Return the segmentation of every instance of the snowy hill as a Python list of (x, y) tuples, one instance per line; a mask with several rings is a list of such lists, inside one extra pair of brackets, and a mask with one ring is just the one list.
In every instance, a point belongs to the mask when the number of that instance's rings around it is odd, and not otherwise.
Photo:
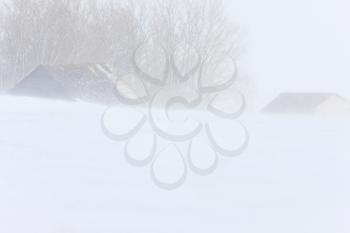
[(0, 97), (0, 232), (13, 233), (51, 233), (150, 232), (154, 233), (173, 232), (267, 233), (293, 232), (344, 233), (350, 230), (346, 216), (349, 216), (350, 202), (348, 198), (350, 190), (347, 186), (349, 174), (349, 154), (348, 139), (350, 135), (350, 118), (323, 118), (290, 116), (282, 117), (276, 116), (246, 115), (242, 119), (250, 134), (251, 141), (245, 153), (239, 157), (220, 159), (217, 171), (207, 176), (199, 176), (191, 173), (182, 187), (170, 192), (160, 189), (153, 184), (149, 174), (149, 168), (139, 168), (131, 166), (124, 158), (122, 144), (111, 141), (103, 133), (100, 127), (100, 119), (105, 109), (99, 106), (76, 103), (53, 102), (35, 99)]

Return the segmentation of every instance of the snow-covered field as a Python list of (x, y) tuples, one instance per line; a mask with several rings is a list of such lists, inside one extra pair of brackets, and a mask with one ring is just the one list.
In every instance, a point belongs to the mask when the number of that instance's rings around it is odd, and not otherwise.
[(271, 116), (247, 113), (242, 119), (250, 134), (250, 145), (244, 154), (235, 158), (221, 158), (217, 169), (213, 174), (203, 177), (190, 173), (183, 186), (173, 191), (165, 191), (154, 185), (149, 175), (149, 168), (139, 168), (131, 166), (124, 158), (122, 145), (107, 138), (100, 129), (100, 118), (106, 108), (82, 103), (70, 103), (8, 97), (2, 96), (0, 100), (0, 232), (7, 233), (191, 233), (199, 232), (210, 233), (214, 232), (223, 233), (346, 233), (350, 232), (350, 205), (349, 172), (350, 159), (349, 154), (350, 118), (329, 118), (298, 116)]

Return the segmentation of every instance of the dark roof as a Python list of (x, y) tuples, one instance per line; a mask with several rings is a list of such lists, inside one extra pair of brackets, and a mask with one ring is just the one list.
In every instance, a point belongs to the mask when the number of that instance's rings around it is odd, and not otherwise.
[(342, 97), (335, 93), (283, 93), (276, 98), (262, 110), (262, 112), (269, 113), (312, 113), (312, 111), (327, 101), (329, 98), (334, 97), (338, 98), (344, 101), (347, 101)]
[(114, 76), (108, 66), (104, 65), (78, 65), (56, 66), (39, 66), (13, 88), (9, 94), (49, 98), (53, 98), (69, 100), (74, 100), (78, 99), (83, 101), (104, 103), (108, 104), (116, 101), (116, 98), (114, 94)]

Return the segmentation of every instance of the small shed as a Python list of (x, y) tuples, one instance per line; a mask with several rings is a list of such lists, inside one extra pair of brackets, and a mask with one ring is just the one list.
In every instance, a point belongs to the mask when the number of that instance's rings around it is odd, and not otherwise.
[(95, 65), (79, 65), (57, 66), (39, 66), (15, 86), (9, 93), (13, 95), (36, 97), (45, 98), (67, 100), (77, 100), (107, 104), (114, 103), (117, 99), (115, 94), (114, 81), (115, 77), (107, 65)]
[(334, 93), (283, 93), (276, 98), (262, 110), (263, 113), (272, 114), (305, 114), (328, 115), (350, 115), (350, 102), (346, 99), (338, 94)]

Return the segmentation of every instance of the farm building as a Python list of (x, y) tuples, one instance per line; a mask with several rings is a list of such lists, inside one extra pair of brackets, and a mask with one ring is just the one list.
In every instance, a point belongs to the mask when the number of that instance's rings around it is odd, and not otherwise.
[(114, 91), (114, 75), (106, 65), (70, 65), (68, 66), (39, 66), (14, 87), (14, 88), (8, 92), (13, 95), (45, 98), (65, 100), (79, 100), (89, 102), (93, 102), (105, 104), (109, 104), (116, 101), (116, 97)]
[(263, 113), (274, 114), (305, 114), (328, 115), (350, 115), (350, 102), (341, 96), (337, 94), (333, 93), (283, 93), (276, 98), (262, 110)]

